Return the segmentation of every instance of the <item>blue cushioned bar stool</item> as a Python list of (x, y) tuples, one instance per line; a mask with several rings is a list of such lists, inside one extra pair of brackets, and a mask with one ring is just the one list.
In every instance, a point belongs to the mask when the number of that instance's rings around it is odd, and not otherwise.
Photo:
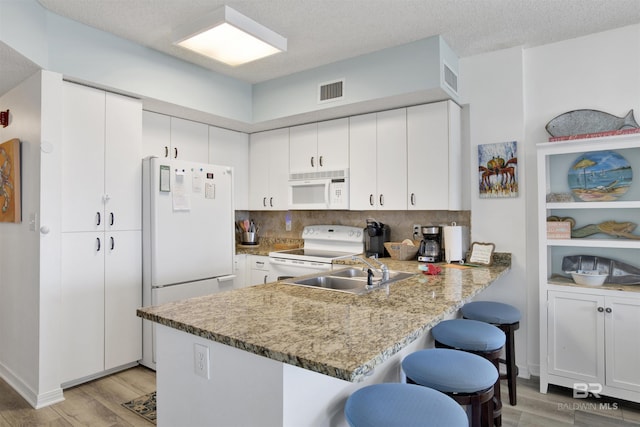
[(452, 399), (439, 391), (416, 385), (397, 383), (383, 383), (364, 387), (354, 392), (347, 400), (344, 411), (347, 422), (353, 427), (409, 427), (413, 426), (430, 427), (468, 427), (468, 421), (465, 411)]
[(494, 386), (498, 378), (498, 372), (494, 364), (482, 357), (471, 353), (451, 349), (437, 348), (417, 351), (407, 356), (402, 362), (402, 368), (407, 378), (407, 382), (432, 388), (448, 395), (461, 405), (469, 405), (471, 409), (471, 427), (491, 426), (493, 422), (493, 408), (491, 400), (494, 394)]
[[(454, 319), (441, 322), (431, 329), (436, 348), (450, 348), (464, 351), (476, 354), (483, 357), (493, 363), (497, 371), (499, 370), (499, 358), (506, 340), (504, 332), (495, 326), (484, 322), (466, 319)], [(500, 395), (500, 382), (499, 377), (494, 386), (493, 410), (494, 424), (499, 427), (501, 424), (501, 411), (502, 405)]]
[(514, 334), (515, 330), (519, 329), (519, 323), (521, 316), (520, 311), (515, 307), (511, 305), (503, 303), (490, 301), (478, 301), (469, 303), (462, 307), (461, 312), (464, 318), (489, 323), (494, 325), (501, 329), (506, 335), (505, 352), (505, 359), (500, 359), (500, 362), (505, 364), (506, 368), (506, 374), (501, 375), (500, 379), (507, 380), (509, 395), (509, 401), (511, 405), (517, 405), (516, 384), (516, 379), (518, 375), (518, 369), (515, 362), (514, 339)]

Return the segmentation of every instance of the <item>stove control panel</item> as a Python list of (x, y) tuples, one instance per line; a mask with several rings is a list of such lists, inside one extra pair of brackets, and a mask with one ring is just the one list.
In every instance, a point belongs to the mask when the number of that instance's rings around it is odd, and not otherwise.
[(362, 228), (342, 225), (314, 225), (310, 226), (306, 226), (303, 230), (302, 237), (305, 241), (310, 240), (329, 240), (337, 242), (351, 242), (355, 243), (364, 241), (364, 233)]

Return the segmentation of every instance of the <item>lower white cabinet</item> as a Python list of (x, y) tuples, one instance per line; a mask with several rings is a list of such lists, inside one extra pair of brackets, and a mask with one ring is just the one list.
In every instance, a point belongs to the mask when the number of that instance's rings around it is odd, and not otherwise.
[(249, 255), (247, 261), (249, 281), (247, 285), (265, 284), (276, 280), (271, 270), (269, 257), (265, 256)]
[(142, 332), (141, 319), (136, 316), (136, 309), (142, 306), (141, 265), (141, 231), (119, 231), (103, 233), (88, 232), (62, 233), (61, 330), (62, 340), (60, 360), (61, 366), (61, 381), (63, 385), (73, 383), (111, 369), (138, 361), (142, 356)]
[(640, 402), (640, 371), (637, 364), (640, 359), (640, 294), (631, 292), (567, 288), (560, 290), (548, 290), (548, 319), (547, 328), (548, 370), (547, 375), (541, 375), (541, 382), (557, 384), (580, 390), (580, 387), (609, 396)]

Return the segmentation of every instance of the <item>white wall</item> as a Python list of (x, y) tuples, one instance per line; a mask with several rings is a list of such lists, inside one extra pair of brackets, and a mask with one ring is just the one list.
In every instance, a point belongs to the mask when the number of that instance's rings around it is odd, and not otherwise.
[[(491, 241), (496, 243), (497, 250), (513, 252), (513, 271), (504, 279), (490, 288), (483, 297), (514, 304), (526, 313), (520, 330), (516, 332), (517, 360), (522, 375), (539, 373), (539, 314), (537, 246), (537, 232), (536, 143), (547, 141), (549, 136), (544, 128), (547, 122), (559, 114), (576, 109), (589, 108), (602, 110), (620, 116), (632, 109), (640, 112), (640, 24), (525, 50), (511, 49), (465, 58), (460, 61), (461, 79), (461, 96), (464, 103), (470, 103), (471, 116), (470, 120), (472, 239), (478, 241)], [(518, 140), (518, 160), (520, 196), (511, 200), (479, 199), (477, 185), (477, 144)]]
[[(528, 327), (526, 277), (527, 273), (526, 226), (525, 222), (526, 202), (526, 165), (521, 160), (530, 148), (524, 139), (524, 122), (523, 92), (524, 80), (521, 48), (516, 48), (460, 59), (461, 86), (461, 97), (464, 104), (469, 104), (470, 116), (469, 128), (470, 150), (470, 181), (472, 241), (495, 243), (497, 252), (510, 252), (512, 256), (512, 271), (485, 291), (476, 299), (501, 301), (518, 307), (522, 314), (520, 331), (515, 334), (516, 358), (522, 376), (528, 376), (527, 365), (527, 331)], [(515, 198), (479, 199), (477, 145), (514, 141), (518, 141), (518, 171), (519, 195)]]
[[(40, 235), (37, 231), (37, 222), (30, 228), (30, 219), (40, 214), (40, 176), (41, 107), (43, 86), (41, 73), (37, 73), (0, 98), (0, 104), (10, 110), (11, 121), (8, 127), (0, 129), (0, 142), (15, 138), (21, 139), (22, 171), (22, 222), (18, 224), (0, 223), (0, 280), (0, 344), (0, 375), (33, 405), (38, 406), (43, 387), (52, 395), (60, 397), (56, 366), (52, 372), (46, 365), (41, 371), (41, 364), (57, 363), (57, 358), (50, 359), (51, 354), (43, 354), (48, 348), (46, 343), (56, 339), (57, 320), (49, 316), (50, 310), (45, 302), (41, 300)], [(44, 328), (39, 327), (41, 323), (45, 324)]]

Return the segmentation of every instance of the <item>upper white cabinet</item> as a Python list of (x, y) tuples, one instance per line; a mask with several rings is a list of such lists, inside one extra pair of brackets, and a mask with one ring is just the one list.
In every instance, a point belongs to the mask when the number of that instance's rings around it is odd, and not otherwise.
[(152, 155), (160, 158), (175, 159), (206, 163), (208, 159), (209, 143), (209, 125), (147, 111), (143, 111), (143, 157)]
[(452, 101), (437, 102), (407, 108), (407, 160), (408, 194), (407, 208), (411, 210), (461, 210), (461, 172), (462, 168), (461, 159), (461, 111), (459, 106)]
[(232, 166), (234, 169), (233, 175), (234, 195), (234, 208), (237, 210), (249, 210), (249, 138), (248, 134), (216, 127), (209, 125), (209, 157), (208, 162), (212, 164)]
[(289, 168), (289, 128), (271, 130), (250, 135), (249, 156), (249, 168), (250, 172), (249, 191), (249, 210), (287, 210), (287, 203)]
[(407, 176), (406, 172), (407, 162), (407, 122), (406, 108), (393, 110), (351, 117), (349, 133), (350, 183), (350, 209), (355, 210), (405, 210), (407, 206)]
[[(640, 240), (599, 233), (578, 237), (557, 238), (547, 236), (547, 220), (550, 216), (575, 221), (574, 230), (603, 223), (608, 221), (637, 223), (640, 216), (640, 188), (634, 180), (623, 195), (613, 196), (623, 191), (615, 189), (616, 184), (628, 182), (628, 168), (621, 167), (597, 168), (600, 151), (612, 152), (625, 158), (632, 170), (640, 169), (640, 135), (628, 135), (611, 137), (543, 143), (537, 145), (538, 177), (538, 213), (540, 325), (541, 342), (540, 390), (545, 393), (549, 383), (573, 388), (575, 383), (593, 383), (603, 387), (599, 394), (640, 402), (640, 375), (635, 362), (640, 356), (640, 345), (637, 339), (637, 332), (640, 327), (640, 295), (636, 291), (637, 286), (625, 286), (606, 283), (598, 288), (576, 285), (565, 271), (568, 267), (562, 265), (565, 257), (581, 256), (586, 262), (594, 257), (611, 259), (638, 267), (640, 258)], [(575, 179), (573, 189), (577, 194), (597, 201), (546, 201), (550, 193), (572, 195), (569, 181)], [(605, 158), (616, 157), (608, 153)], [(574, 175), (574, 171), (582, 171), (579, 175)]]
[(136, 230), (141, 228), (141, 105), (137, 100), (66, 82), (63, 97), (64, 112), (63, 118), (62, 191), (62, 231)]
[(349, 167), (349, 122), (347, 118), (333, 120), (297, 126), (290, 128), (290, 162), (289, 167), (290, 173), (300, 173), (341, 170)]

